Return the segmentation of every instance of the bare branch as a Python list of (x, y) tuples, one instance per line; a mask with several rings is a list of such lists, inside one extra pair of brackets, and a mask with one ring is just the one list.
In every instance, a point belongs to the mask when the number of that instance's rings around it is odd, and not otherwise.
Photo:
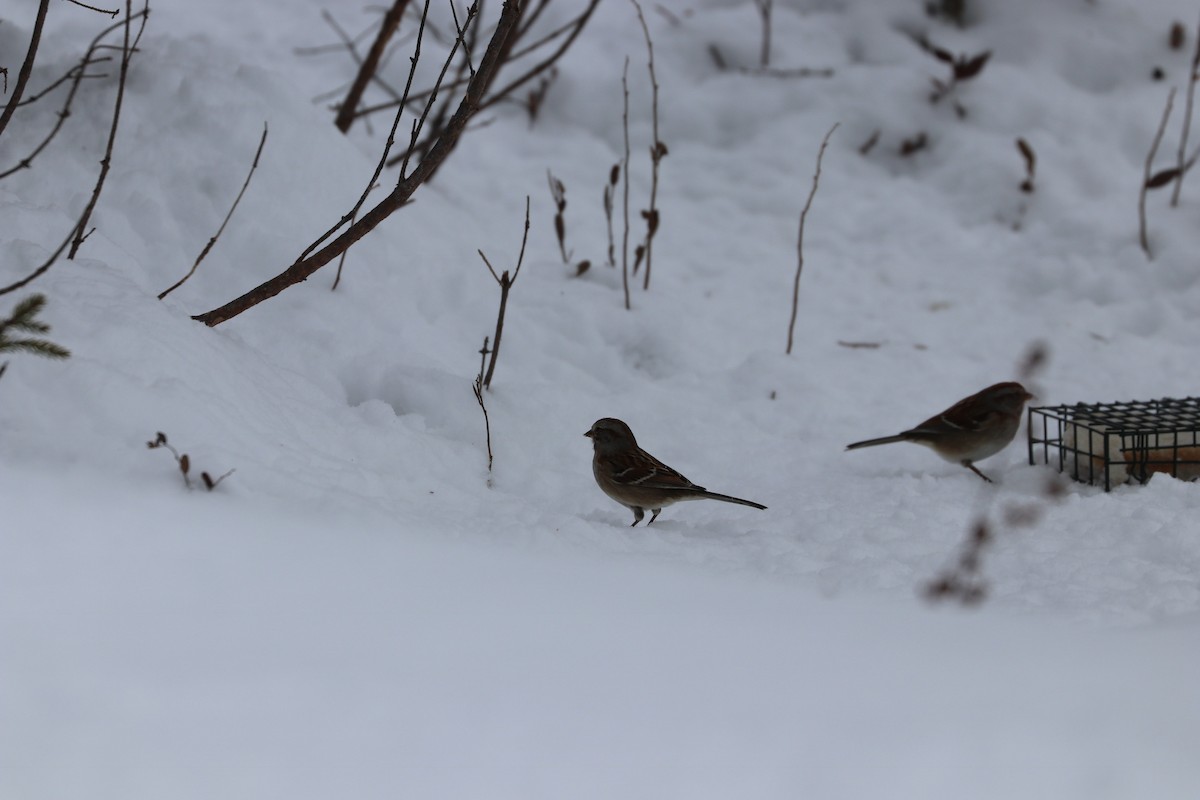
[(472, 385), (473, 392), (482, 411), (485, 422), (485, 432), (488, 457), (488, 470), (489, 474), (488, 483), (489, 489), (491, 485), (491, 475), (493, 467), (493, 455), (490, 432), (490, 421), (484, 400), (483, 391), (484, 386), (483, 382), (484, 378), (483, 366), (488, 354), (493, 351), (488, 350), (488, 339), (486, 336), (480, 352), (481, 356), (481, 368)]
[(1152, 164), (1164, 134), (1173, 106), (1176, 90), (1173, 86), (1169, 92), (1160, 123), (1145, 161), (1143, 179), (1139, 193), (1138, 207), (1139, 223), (1139, 239), (1141, 247), (1145, 253), (1148, 260), (1153, 258), (1148, 240), (1146, 213), (1146, 196), (1150, 188)]
[(652, 134), (653, 142), (650, 149), (651, 167), (651, 186), (649, 207), (643, 214), (647, 224), (646, 237), (642, 246), (645, 257), (645, 271), (643, 281), (643, 290), (648, 290), (651, 276), (652, 254), (652, 243), (660, 222), (660, 215), (656, 205), (660, 161), (667, 155), (667, 146), (660, 140), (658, 109), (659, 87), (656, 77), (653, 46), (648, 27), (638, 0), (631, 0), (636, 10), (648, 51), (648, 68), (652, 89)]
[[(131, 28), (135, 18), (132, 13), (131, 0), (126, 0), (125, 7), (126, 18), (124, 27), (121, 62), (116, 96), (112, 120), (104, 157), (101, 162), (101, 170), (92, 194), (75, 233), (67, 258), (72, 260), (87, 236), (84, 231), (101, 194), (110, 166), (122, 108), (129, 65), (136, 43), (131, 44)], [(141, 25), (137, 38), (139, 39), (148, 17), (149, 7), (147, 0), (140, 16)]]
[[(90, 235), (90, 231), (83, 233), (92, 206), (89, 205), (70, 230), (66, 237), (46, 260), (29, 275), (9, 285), (0, 288), (0, 295), (8, 294), (19, 289), (32, 282), (48, 271), (55, 263), (72, 242), (76, 240), (83, 241)], [(142, 19), (143, 27), (150, 8), (146, 4), (141, 11), (124, 22), (110, 28), (98, 35), (89, 49), (89, 53), (96, 48), (98, 42), (103, 36), (121, 26), (127, 26), (135, 19)], [(88, 61), (88, 56), (85, 55), (80, 67)], [(98, 194), (98, 188), (93, 193), (93, 200)], [(97, 183), (102, 181), (103, 173)]]
[(189, 279), (196, 271), (199, 265), (207, 255), (220, 237), (242, 198), (249, 184), (256, 169), (266, 141), (268, 133), (267, 123), (265, 121), (263, 132), (251, 166), (244, 182), (234, 201), (216, 233), (210, 239), (195, 260), (190, 270), (181, 279), (158, 295), (158, 299), (163, 299)]
[(806, 218), (811, 206), (819, 185), (823, 156), (830, 138), (841, 122), (834, 124), (825, 135), (820, 145), (811, 189), (806, 202), (800, 214), (797, 249), (798, 261), (793, 290), (791, 318), (789, 323), (786, 354), (790, 354), (792, 350), (794, 329), (798, 311), (798, 294), (804, 261), (803, 252), (803, 242)]
[(410, 0), (396, 0), (383, 18), (379, 31), (360, 67), (358, 72), (338, 112), (335, 123), (343, 133), (348, 131), (353, 122), (364, 91), (377, 71), (388, 44), (398, 29), (401, 20)]
[(112, 18), (115, 19), (119, 13), (119, 9), (108, 10), (89, 5), (78, 0), (67, 0), (76, 5), (103, 14), (108, 15)]
[(285, 289), (304, 280), (335, 258), (372, 230), (391, 214), (408, 202), (413, 194), (454, 148), (468, 121), (477, 109), (488, 79), (497, 67), (506, 41), (519, 17), (520, 7), (518, 0), (505, 0), (496, 29), (474, 77), (471, 81), (457, 110), (447, 123), (441, 135), (418, 166), (407, 176), (378, 204), (352, 224), (337, 238), (309, 256), (303, 257), (279, 274), (232, 301), (194, 318), (211, 326), (217, 325), (278, 294)]
[(49, 4), (49, 0), (41, 0), (38, 9), (31, 35), (30, 43), (8, 103), (0, 114), (0, 136), (4, 132), (20, 101), (31, 74), (37, 51), (40, 41)]
[(499, 352), (509, 291), (517, 278), (522, 264), (530, 226), (530, 201), (528, 195), (526, 200), (525, 223), (521, 247), (517, 264), (511, 276), (507, 269), (498, 275), (482, 251), (478, 251), (485, 264), (500, 287), (501, 295), (492, 351), (486, 375), (482, 382), (483, 387), (489, 389)]
[(622, 245), (622, 280), (624, 295), (624, 302), (626, 310), (631, 310), (629, 286), (628, 250), (629, 230), (629, 171), (630, 151), (629, 128), (629, 94), (627, 77), (630, 58), (626, 57), (622, 76), (623, 104), (624, 156), (623, 164), (624, 194), (623, 206), (624, 226)]
[(1178, 174), (1176, 178), (1171, 200), (1171, 206), (1176, 207), (1179, 201), (1183, 181), (1188, 167), (1186, 154), (1194, 101), (1195, 87), (1200, 74), (1200, 25), (1198, 25), (1194, 52), (1190, 65), (1184, 115), (1177, 157)]

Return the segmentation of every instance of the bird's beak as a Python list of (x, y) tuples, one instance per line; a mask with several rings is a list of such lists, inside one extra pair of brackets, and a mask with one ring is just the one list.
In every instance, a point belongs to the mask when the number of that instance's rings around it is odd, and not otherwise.
[(589, 430), (583, 434), (585, 437), (592, 438), (593, 434), (591, 430)]

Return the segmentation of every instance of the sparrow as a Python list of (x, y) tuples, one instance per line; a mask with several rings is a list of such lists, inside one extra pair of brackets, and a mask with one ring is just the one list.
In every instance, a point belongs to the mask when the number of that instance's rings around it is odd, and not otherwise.
[(625, 422), (614, 418), (605, 418), (596, 421), (584, 435), (592, 439), (594, 446), (593, 471), (597, 484), (610, 498), (630, 509), (635, 516), (631, 528), (641, 522), (647, 508), (653, 512), (647, 525), (653, 523), (664, 507), (683, 500), (709, 499), (766, 509), (762, 504), (710, 491), (693, 483), (679, 472), (664, 464), (639, 447), (631, 430)]
[(1034, 397), (1018, 382), (1003, 382), (991, 386), (958, 402), (949, 408), (914, 427), (894, 435), (849, 444), (846, 449), (850, 450), (904, 441), (928, 446), (944, 459), (965, 466), (987, 482), (992, 481), (973, 464), (999, 452), (1013, 440), (1019, 428), (1025, 402)]

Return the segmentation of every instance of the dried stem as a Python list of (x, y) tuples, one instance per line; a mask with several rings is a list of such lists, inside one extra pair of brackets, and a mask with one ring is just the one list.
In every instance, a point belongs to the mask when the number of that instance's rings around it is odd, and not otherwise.
[[(359, 213), (382, 172), (388, 156), (394, 144), (396, 135), (405, 105), (401, 103), (394, 118), (380, 158), (371, 177), (353, 207), (345, 214), (329, 229), (309, 245), (297, 259), (297, 263), (301, 263), (328, 239), (344, 226), (348, 224), (353, 228)], [(426, 0), (419, 24), (413, 54), (410, 58), (410, 70), (404, 91), (406, 95), (411, 88), (420, 54), (430, 4), (430, 0)]]
[(1173, 106), (1176, 90), (1173, 86), (1169, 92), (1160, 123), (1147, 156), (1144, 167), (1144, 173), (1138, 200), (1139, 230), (1139, 239), (1141, 247), (1145, 253), (1148, 260), (1153, 258), (1148, 240), (1146, 213), (1146, 196), (1149, 190), (1151, 175), (1152, 164), (1164, 134)]
[(335, 121), (336, 126), (344, 133), (348, 131), (354, 121), (363, 93), (377, 71), (388, 44), (395, 34), (410, 0), (396, 0), (384, 16), (378, 33), (370, 49), (360, 65), (358, 72), (340, 108)]
[[(131, 0), (126, 0), (125, 5), (126, 18), (124, 25), (119, 76), (112, 120), (104, 157), (101, 161), (101, 169), (95, 187), (79, 223), (67, 255), (68, 260), (73, 260), (79, 248), (89, 235), (85, 230), (101, 194), (111, 163), (113, 150), (118, 129), (129, 65), (133, 51), (131, 44), (131, 30), (134, 17), (132, 13)], [(141, 27), (138, 34), (139, 40), (148, 16), (148, 0), (141, 15)]]
[(613, 222), (614, 195), (622, 173), (621, 162), (616, 162), (610, 170), (608, 182), (603, 191), (603, 206), (606, 218), (608, 239), (607, 258), (610, 267), (616, 267)]
[[(387, 166), (393, 166), (399, 162), (401, 179), (407, 174), (411, 157), (417, 153), (423, 162), (432, 144), (438, 140), (445, 128), (454, 95), (450, 93), (438, 107), (429, 124), (431, 134), (423, 141), (418, 140), (437, 101), (438, 87), (445, 83), (445, 77), (456, 54), (461, 47), (464, 57), (456, 72), (458, 81), (475, 76), (475, 69), (471, 62), (471, 51), (475, 43), (477, 26), (472, 28), (471, 23), (479, 11), (479, 0), (475, 1), (468, 10), (465, 22), (461, 26), (454, 12), (456, 38), (436, 80), (433, 93), (429, 96), (424, 111), (412, 126), (408, 148), (401, 154), (386, 162)], [(506, 44), (498, 56), (498, 63), (502, 66), (506, 59)], [(440, 165), (435, 165), (425, 180), (430, 181)], [(481, 91), (486, 92), (487, 83)]]
[(547, 169), (548, 184), (556, 210), (554, 218), (554, 226), (562, 260), (564, 264), (569, 264), (570, 256), (565, 246), (565, 211), (567, 204), (565, 196), (565, 185)]
[(771, 20), (773, 0), (755, 0), (755, 5), (760, 15), (762, 24), (762, 34), (760, 54), (760, 66), (764, 71), (769, 67), (771, 38)]
[(804, 262), (803, 249), (803, 243), (806, 217), (818, 189), (821, 172), (823, 156), (830, 138), (841, 122), (834, 124), (825, 135), (820, 146), (810, 192), (800, 215), (797, 249), (798, 263), (794, 281), (791, 316), (788, 331), (786, 354), (792, 353), (794, 329), (798, 311), (798, 296), (801, 277)]
[(89, 5), (78, 0), (68, 0), (72, 3), (83, 8), (107, 15), (115, 19), (119, 13), (119, 9), (104, 9)]
[[(485, 422), (485, 431), (488, 459), (488, 471), (490, 477), (493, 467), (493, 455), (490, 432), (490, 420), (483, 397), (484, 379), (484, 362), (491, 351), (488, 348), (488, 339), (486, 336), (480, 352), (481, 356), (481, 369), (472, 386), (473, 392), (482, 411)], [(489, 476), (489, 487), (491, 480)]]
[(1175, 181), (1170, 203), (1172, 207), (1176, 207), (1179, 202), (1182, 185), (1187, 169), (1187, 146), (1193, 109), (1195, 87), (1199, 76), (1200, 66), (1200, 24), (1197, 28), (1195, 47), (1190, 65), (1184, 115), (1177, 157), (1177, 167), (1179, 171)]
[(494, 372), (500, 348), (508, 296), (510, 289), (517, 279), (522, 264), (530, 226), (530, 200), (528, 195), (526, 199), (525, 221), (521, 247), (517, 263), (511, 275), (507, 269), (498, 275), (482, 250), (477, 250), (492, 276), (500, 287), (501, 295), (494, 337), (494, 344), (487, 370), (482, 383), (483, 387), (489, 389)]
[[(102, 76), (87, 74), (87, 67), (111, 60), (107, 57), (95, 57), (95, 53), (101, 46), (102, 40), (115, 30), (123, 26), (126, 22), (120, 22), (105, 28), (94, 37), (80, 62), (61, 77), (40, 91), (21, 101), (18, 105), (22, 106), (34, 103), (59, 86), (70, 80), (71, 84), (66, 98), (58, 114), (54, 125), (49, 132), (30, 154), (8, 169), (0, 172), (0, 180), (24, 169), (30, 168), (34, 159), (47, 147), (60, 131), (68, 117), (77, 92), (84, 78), (97, 78)], [(139, 19), (149, 12), (145, 9), (134, 15), (134, 19)]]
[(49, 5), (49, 0), (41, 0), (38, 9), (28, 49), (24, 60), (21, 66), (10, 98), (0, 115), (0, 136), (4, 132), (20, 101), (31, 74)]
[(624, 193), (623, 208), (624, 228), (622, 244), (622, 280), (624, 295), (624, 304), (627, 311), (631, 309), (629, 286), (628, 251), (629, 229), (629, 171), (630, 151), (629, 128), (629, 95), (627, 75), (628, 75), (629, 60), (626, 56), (622, 78), (623, 106), (624, 155), (623, 166)]
[(498, 66), (500, 53), (519, 16), (520, 4), (515, 0), (505, 0), (495, 32), (458, 108), (448, 121), (441, 135), (418, 166), (408, 175), (402, 177), (396, 187), (378, 204), (359, 218), (334, 240), (307, 257), (303, 257), (279, 274), (225, 305), (194, 317), (210, 326), (215, 326), (278, 294), (285, 289), (304, 280), (345, 251), (408, 201), (433, 171), (452, 152), (468, 121), (475, 112), (487, 84), (486, 80)]
[[(30, 168), (34, 159), (47, 147), (60, 131), (70, 114), (70, 109), (84, 77), (98, 77), (85, 75), (87, 66), (109, 60), (108, 58), (94, 59), (90, 58), (99, 41), (99, 37), (93, 43), (80, 63), (51, 86), (21, 104), (31, 103), (65, 81), (71, 80), (71, 85), (66, 98), (54, 124), (48, 133), (32, 152), (7, 170), (0, 172), (0, 179), (4, 179), (24, 169)], [(104, 33), (111, 31), (118, 25), (105, 31)]]
[[(549, 3), (543, 0), (527, 13), (523, 7), (518, 13), (521, 19), (510, 37), (512, 41), (501, 56), (501, 66), (511, 65), (527, 55), (542, 48), (556, 39), (562, 38), (556, 48), (543, 59), (534, 64), (517, 77), (500, 88), (492, 90), (492, 84), (499, 74), (498, 70), (487, 78), (477, 111), (482, 111), (499, 103), (509, 101), (515, 92), (553, 67), (580, 34), (598, 5), (600, 0), (589, 0), (583, 11), (563, 25), (528, 45), (522, 45), (534, 22)], [(391, 101), (363, 107), (357, 111), (356, 117), (365, 117), (381, 111), (421, 101), (440, 91), (455, 91), (475, 78), (462, 76), (434, 88), (407, 96), (399, 102)], [(441, 135), (440, 128), (434, 124), (426, 140), (413, 143), (409, 150), (424, 154)], [(400, 156), (390, 162), (390, 166), (406, 156)]]
[(235, 211), (247, 188), (258, 165), (268, 134), (267, 122), (264, 122), (264, 128), (251, 167), (241, 188), (217, 231), (210, 239), (199, 254), (188, 272), (174, 284), (158, 295), (158, 299), (163, 299), (189, 279), (196, 271), (199, 265), (207, 255), (220, 237)]
[[(49, 257), (38, 267), (26, 277), (6, 286), (0, 288), (0, 295), (11, 293), (29, 284), (47, 272), (74, 241), (79, 238), (86, 224), (87, 219), (93, 205), (89, 205), (84, 211), (64, 239)], [(130, 25), (134, 19), (141, 19), (144, 28), (145, 20), (149, 13), (148, 3), (138, 14), (128, 17), (125, 22), (118, 25)], [(99, 35), (88, 52), (96, 47), (100, 38), (118, 26), (114, 26)], [(99, 192), (99, 186), (103, 179), (102, 173), (93, 192), (93, 201)], [(89, 59), (86, 55), (82, 64)], [(86, 239), (86, 235), (81, 238)]]
[(656, 204), (658, 186), (659, 164), (668, 152), (664, 143), (660, 140), (658, 111), (659, 85), (656, 78), (653, 47), (648, 27), (638, 0), (631, 0), (636, 10), (648, 51), (648, 68), (652, 89), (652, 133), (653, 143), (650, 149), (651, 167), (651, 190), (648, 210), (642, 212), (647, 224), (646, 238), (643, 245), (645, 258), (645, 271), (643, 279), (643, 290), (648, 290), (651, 276), (652, 248), (653, 239), (659, 227), (660, 217)]

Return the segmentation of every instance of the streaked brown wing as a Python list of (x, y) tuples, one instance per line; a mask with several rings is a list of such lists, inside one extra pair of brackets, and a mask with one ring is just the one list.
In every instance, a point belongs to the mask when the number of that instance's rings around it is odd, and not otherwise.
[(635, 450), (613, 458), (615, 470), (611, 478), (618, 484), (651, 488), (676, 489), (694, 489), (699, 488), (679, 472), (661, 462), (646, 452), (639, 450)]

